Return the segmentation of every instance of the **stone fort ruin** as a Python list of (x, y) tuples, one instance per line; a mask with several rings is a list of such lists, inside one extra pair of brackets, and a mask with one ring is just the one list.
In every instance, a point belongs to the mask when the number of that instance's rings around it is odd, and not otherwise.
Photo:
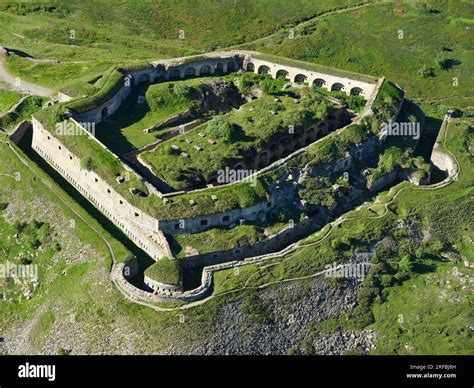
[[(89, 131), (84, 130), (84, 134), (101, 158), (121, 172), (108, 177), (98, 168), (84, 168), (84, 159), (46, 124), (38, 114), (32, 118), (33, 131), (32, 148), (131, 239), (140, 248), (155, 260), (175, 260), (166, 235), (201, 232), (210, 228), (221, 227), (259, 219), (283, 204), (285, 199), (278, 184), (269, 184), (263, 193), (253, 195), (253, 201), (243, 206), (237, 199), (229, 204), (223, 204), (226, 195), (232, 196), (244, 183), (238, 181), (218, 186), (194, 190), (168, 193), (162, 192), (142, 174), (103, 144)], [(154, 62), (116, 69), (106, 93), (74, 100), (63, 94), (59, 97), (66, 108), (66, 120), (81, 128), (81, 123), (100, 123), (115, 113), (138, 84), (153, 83), (234, 72), (250, 72), (284, 78), (291, 84), (315, 86), (332, 91), (340, 91), (350, 95), (361, 95), (367, 102), (364, 111), (357, 116), (359, 120), (371, 114), (371, 107), (382, 84), (383, 79), (338, 70), (250, 51), (229, 51)], [(205, 256), (201, 262), (204, 266), (201, 285), (196, 289), (184, 291), (181, 283), (173, 285), (145, 277), (144, 282), (152, 292), (134, 286), (126, 280), (138, 272), (136, 261), (115, 265), (113, 276), (120, 289), (136, 300), (157, 301), (168, 300), (191, 301), (201, 298), (211, 289), (212, 273), (215, 269), (227, 268), (236, 264), (235, 258), (240, 258), (240, 264), (252, 261), (252, 252), (243, 248), (237, 248), (229, 252)], [(251, 160), (244, 160), (230, 167), (235, 169), (255, 168), (255, 179), (284, 165), (305, 153), (306, 149), (333, 130), (342, 131), (329, 119), (315, 124), (302, 138), (290, 138), (280, 144), (274, 144)], [(279, 249), (311, 227), (310, 222), (305, 220), (294, 227), (282, 232), (279, 242), (261, 244), (256, 252), (263, 254)], [(360, 144), (359, 154), (348, 154), (331, 167), (336, 171), (344, 171), (355, 157), (363, 157), (364, 145)], [(287, 174), (283, 178), (288, 181), (294, 178)], [(130, 182), (139, 182), (133, 187)]]

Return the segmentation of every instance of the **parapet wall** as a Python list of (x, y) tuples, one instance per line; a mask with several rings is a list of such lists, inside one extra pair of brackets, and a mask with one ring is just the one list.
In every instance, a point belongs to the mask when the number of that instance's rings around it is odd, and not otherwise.
[(259, 57), (260, 53), (249, 51), (231, 51), (213, 53), (192, 57), (186, 57), (152, 62), (148, 67), (137, 70), (119, 69), (125, 76), (122, 87), (109, 100), (90, 110), (80, 114), (71, 112), (77, 121), (99, 123), (116, 111), (131, 92), (133, 86), (142, 82), (147, 83), (153, 83), (161, 81), (178, 80), (191, 77), (212, 75), (241, 70), (251, 71), (260, 74), (268, 74), (275, 78), (283, 76), (292, 82), (299, 83), (303, 82), (325, 88), (329, 90), (339, 90), (349, 94), (360, 94), (367, 99), (374, 91), (376, 87), (376, 82), (368, 82), (356, 79), (355, 74), (352, 79), (349, 72), (346, 76), (342, 76), (304, 69), (278, 62), (278, 56), (273, 60), (266, 60)]

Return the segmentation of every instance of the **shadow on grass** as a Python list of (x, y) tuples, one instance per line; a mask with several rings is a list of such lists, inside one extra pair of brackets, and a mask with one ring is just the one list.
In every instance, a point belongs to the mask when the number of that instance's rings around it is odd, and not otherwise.
[[(98, 126), (97, 131), (97, 138), (114, 152), (121, 153), (127, 153), (136, 149), (136, 146), (132, 144), (122, 132), (120, 128), (125, 128), (143, 119), (151, 109), (145, 98), (141, 99), (144, 96), (150, 85), (140, 85), (133, 89), (133, 90), (118, 110)], [(139, 98), (141, 102), (139, 104)]]

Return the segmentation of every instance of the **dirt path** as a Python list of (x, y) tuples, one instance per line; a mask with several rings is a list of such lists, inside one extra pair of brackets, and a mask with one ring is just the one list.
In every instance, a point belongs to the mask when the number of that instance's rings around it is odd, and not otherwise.
[(21, 79), (10, 74), (7, 70), (4, 62), (5, 58), (4, 56), (0, 54), (0, 81), (4, 83), (13, 90), (20, 91), (21, 93), (28, 94), (37, 95), (47, 97), (53, 97), (56, 93), (51, 89), (28, 82)]

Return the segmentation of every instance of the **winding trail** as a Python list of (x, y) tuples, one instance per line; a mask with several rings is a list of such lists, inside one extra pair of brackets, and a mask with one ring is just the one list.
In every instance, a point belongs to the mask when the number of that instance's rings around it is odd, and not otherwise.
[[(394, 0), (380, 0), (378, 1), (370, 1), (362, 3), (352, 6), (346, 8), (342, 7), (330, 9), (300, 22), (298, 22), (290, 27), (285, 27), (284, 30), (288, 32), (287, 37), (290, 31), (297, 30), (308, 25), (311, 25), (316, 20), (330, 15), (348, 12), (370, 6), (394, 3)], [(233, 45), (225, 47), (220, 49), (221, 50), (235, 49), (258, 43), (263, 42), (272, 38), (283, 33), (280, 31), (273, 31), (267, 35), (256, 39), (255, 40)]]
[(53, 97), (56, 93), (51, 89), (25, 81), (17, 77), (10, 74), (6, 68), (5, 63), (5, 58), (3, 54), (0, 54), (0, 81), (6, 84), (13, 90), (18, 91), (22, 93), (47, 97)]

